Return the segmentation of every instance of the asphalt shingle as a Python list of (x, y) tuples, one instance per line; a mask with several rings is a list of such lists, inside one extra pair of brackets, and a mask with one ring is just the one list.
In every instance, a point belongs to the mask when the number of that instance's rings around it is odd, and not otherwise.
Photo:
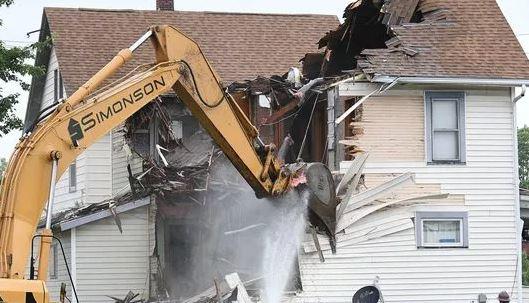
[[(109, 61), (121, 49), (129, 46), (153, 25), (169, 24), (178, 28), (198, 42), (206, 56), (225, 83), (284, 73), (292, 66), (296, 66), (305, 53), (317, 51), (317, 40), (329, 30), (336, 27), (339, 23), (337, 16), (323, 15), (293, 15), (168, 11), (107, 10), (60, 8), (45, 8), (44, 14), (49, 26), (67, 93), (70, 94)], [(116, 77), (123, 75), (137, 65), (154, 62), (154, 54), (149, 43), (145, 43), (138, 51), (133, 60), (127, 64)]]
[[(529, 61), (513, 32), (502, 13), (495, 0), (420, 0), (417, 9), (423, 13), (425, 20), (419, 23), (411, 23), (396, 25), (391, 28), (402, 44), (397, 47), (390, 47), (386, 49), (372, 49), (364, 51), (365, 59), (363, 63), (359, 62), (371, 75), (404, 76), (455, 77), (465, 77), (511, 79), (529, 79)], [(410, 56), (396, 49), (403, 46), (418, 51), (416, 55)]]

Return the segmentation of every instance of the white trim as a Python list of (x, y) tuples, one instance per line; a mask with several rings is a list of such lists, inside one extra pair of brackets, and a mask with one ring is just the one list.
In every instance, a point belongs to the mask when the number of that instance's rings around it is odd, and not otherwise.
[(395, 81), (398, 83), (423, 84), (441, 84), (464, 85), (480, 85), (489, 86), (512, 87), (519, 87), (525, 85), (529, 85), (529, 80), (513, 79), (496, 79), (474, 78), (461, 78), (449, 77), (445, 78), (439, 77), (404, 77), (382, 76), (377, 76), (373, 78), (372, 82), (390, 83)]
[[(416, 245), (418, 249), (426, 249), (447, 248), (464, 249), (469, 247), (468, 211), (415, 211), (415, 221)], [(436, 221), (460, 221), (460, 243), (432, 243), (426, 244), (424, 243), (423, 228), (423, 220)]]
[(523, 226), (520, 225), (521, 218), (519, 186), (519, 170), (518, 152), (517, 119), (516, 104), (514, 101), (515, 89), (511, 88), (510, 94), (511, 96), (513, 116), (512, 122), (513, 132), (513, 154), (514, 164), (513, 168), (514, 176), (514, 196), (515, 204), (514, 221), (516, 228), (516, 246), (517, 250), (516, 252), (517, 256), (516, 277), (515, 277), (517, 284), (517, 301), (522, 302), (523, 291), (522, 284), (522, 262), (521, 258), (522, 250), (522, 239), (521, 235)]
[(344, 119), (348, 116), (357, 108), (365, 102), (363, 101), (365, 101), (374, 94), (381, 91), (379, 89), (375, 89), (357, 101), (339, 117), (335, 120), (335, 126), (339, 125)]
[(352, 83), (351, 82), (347, 83), (340, 83), (339, 88), (340, 96), (347, 97), (360, 96), (364, 96), (375, 90), (376, 90), (380, 89), (381, 85), (381, 84), (374, 83), (368, 82), (356, 82)]
[[(424, 95), (425, 126), (426, 134), (425, 140), (426, 150), (426, 156), (428, 165), (448, 164), (449, 165), (460, 165), (466, 163), (466, 119), (467, 95), (466, 91), (447, 91), (425, 90)], [(457, 134), (458, 152), (457, 159), (434, 159), (434, 134), (436, 130), (433, 124), (434, 102), (440, 100), (456, 100), (456, 118), (458, 127), (454, 130)]]
[[(100, 211), (84, 216), (73, 219), (72, 220), (60, 223), (61, 231), (65, 231), (76, 227), (109, 217), (114, 215), (109, 209)], [(115, 214), (121, 213), (141, 207), (145, 206), (150, 204), (150, 195), (141, 199), (137, 200), (121, 205), (117, 206), (115, 210)]]
[(75, 296), (73, 294), (73, 289), (74, 285), (77, 289), (78, 282), (77, 284), (77, 278), (76, 251), (76, 229), (75, 227), (71, 229), (70, 240), (70, 252), (71, 256), (70, 265), (70, 269), (73, 282), (72, 291), (72, 302), (77, 303)]
[(111, 196), (115, 196), (114, 193), (114, 189), (113, 174), (114, 170), (113, 169), (114, 161), (114, 157), (113, 142), (114, 136), (113, 136), (115, 128), (114, 128), (109, 132), (110, 154), (110, 181), (111, 179), (110, 190)]

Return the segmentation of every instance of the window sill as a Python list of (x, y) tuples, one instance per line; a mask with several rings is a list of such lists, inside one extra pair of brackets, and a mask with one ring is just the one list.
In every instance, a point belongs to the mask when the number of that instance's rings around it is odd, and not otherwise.
[(449, 250), (458, 249), (467, 249), (470, 247), (466, 246), (417, 246), (417, 249), (422, 250), (434, 250), (432, 249), (439, 250), (446, 250), (451, 249)]
[(426, 164), (429, 166), (445, 166), (449, 167), (460, 166), (466, 166), (467, 163), (466, 162), (452, 161), (436, 161), (434, 162), (427, 162)]

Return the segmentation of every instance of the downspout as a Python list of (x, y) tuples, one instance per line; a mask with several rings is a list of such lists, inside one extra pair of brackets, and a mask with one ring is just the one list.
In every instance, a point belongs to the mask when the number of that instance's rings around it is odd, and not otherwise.
[[(520, 213), (519, 179), (518, 143), (517, 128), (516, 105), (516, 101), (520, 99), (520, 96), (514, 97), (515, 89), (511, 87), (511, 93), (513, 116), (513, 126), (514, 134), (513, 132), (514, 150), (514, 173), (515, 181), (514, 179), (515, 199), (515, 218), (514, 218), (516, 230), (517, 263), (516, 268), (517, 296), (517, 301), (521, 303), (523, 301), (522, 270), (522, 243), (520, 223), (521, 218)], [(522, 91), (522, 96), (524, 93)]]
[(514, 103), (515, 103), (525, 96), (526, 89), (526, 85), (524, 83), (521, 88), (522, 88), (522, 90), (520, 94), (518, 96), (514, 97), (513, 102)]

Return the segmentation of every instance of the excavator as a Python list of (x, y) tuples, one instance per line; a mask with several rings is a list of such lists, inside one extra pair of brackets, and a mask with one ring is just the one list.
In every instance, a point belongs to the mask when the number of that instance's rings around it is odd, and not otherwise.
[[(55, 184), (72, 161), (98, 139), (120, 124), (154, 99), (172, 89), (205, 129), (258, 196), (273, 199), (291, 190), (304, 190), (300, 197), (305, 197), (309, 208), (320, 220), (330, 236), (334, 234), (336, 201), (332, 175), (323, 163), (305, 163), (300, 160), (294, 163), (284, 163), (276, 154), (276, 149), (273, 144), (265, 145), (259, 138), (257, 129), (249, 120), (232, 96), (224, 90), (218, 76), (205, 57), (198, 44), (173, 26), (152, 26), (143, 36), (128, 48), (123, 49), (110, 61), (69, 97), (43, 109), (36, 120), (19, 142), (10, 160), (2, 183), (0, 201), (0, 302), (14, 303), (25, 302), (48, 303), (50, 298), (45, 282), (47, 278), (50, 247), (54, 237), (51, 228)], [(101, 86), (133, 57), (133, 53), (150, 38), (155, 52), (155, 63), (138, 66), (125, 76), (105, 86)], [(30, 255), (34, 238), (39, 238), (38, 267), (35, 275), (34, 259)], [(41, 216), (45, 223), (44, 228), (36, 233)], [(28, 278), (27, 271), (28, 259), (31, 263)]]

